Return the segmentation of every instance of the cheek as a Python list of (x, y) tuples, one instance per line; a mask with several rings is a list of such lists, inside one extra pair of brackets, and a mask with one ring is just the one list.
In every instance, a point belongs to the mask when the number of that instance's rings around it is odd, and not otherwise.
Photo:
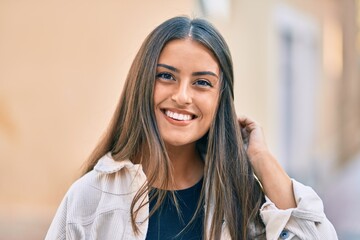
[(164, 90), (161, 86), (160, 84), (155, 83), (153, 97), (154, 103), (155, 105), (159, 103), (163, 97), (165, 91)]
[(217, 110), (217, 99), (213, 101), (209, 101), (209, 99), (207, 99), (207, 102), (206, 107), (204, 104), (204, 109), (206, 113), (204, 116), (206, 119), (208, 127), (209, 126), (210, 126), (213, 121), (214, 121)]
[(208, 114), (208, 115), (214, 116), (217, 110), (217, 107), (219, 99), (219, 94), (214, 94), (216, 93), (209, 95), (202, 99), (203, 104), (204, 108)]

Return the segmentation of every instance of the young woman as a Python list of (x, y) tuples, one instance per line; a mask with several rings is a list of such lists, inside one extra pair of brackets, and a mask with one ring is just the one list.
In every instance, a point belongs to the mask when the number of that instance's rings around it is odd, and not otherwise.
[(257, 123), (246, 117), (237, 118), (233, 103), (233, 67), (229, 50), (223, 38), (213, 26), (205, 20), (177, 17), (166, 21), (152, 31), (141, 47), (130, 69), (118, 106), (106, 135), (94, 151), (87, 164), (86, 174), (73, 184), (60, 205), (45, 239), (278, 239), (337, 239), (335, 230), (324, 214), (322, 202), (313, 190), (289, 178), (267, 148), (261, 128)]

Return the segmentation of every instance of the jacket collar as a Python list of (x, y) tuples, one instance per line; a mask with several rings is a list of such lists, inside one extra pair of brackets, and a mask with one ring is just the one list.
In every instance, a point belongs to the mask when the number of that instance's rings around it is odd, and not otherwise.
[(119, 171), (124, 168), (128, 168), (129, 169), (140, 165), (138, 164), (134, 164), (128, 159), (120, 161), (115, 161), (112, 156), (111, 153), (112, 152), (109, 152), (102, 157), (101, 157), (97, 163), (94, 168), (97, 172), (108, 174), (114, 173)]

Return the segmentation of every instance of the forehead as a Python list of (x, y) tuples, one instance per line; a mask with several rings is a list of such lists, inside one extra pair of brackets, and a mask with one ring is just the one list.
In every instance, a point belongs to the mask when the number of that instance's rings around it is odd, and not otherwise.
[(159, 59), (159, 63), (175, 64), (180, 66), (185, 65), (196, 67), (210, 68), (214, 71), (216, 70), (219, 74), (219, 65), (217, 60), (211, 50), (210, 50), (202, 44), (196, 41), (189, 38), (184, 39), (178, 39), (170, 41), (166, 44), (160, 54)]

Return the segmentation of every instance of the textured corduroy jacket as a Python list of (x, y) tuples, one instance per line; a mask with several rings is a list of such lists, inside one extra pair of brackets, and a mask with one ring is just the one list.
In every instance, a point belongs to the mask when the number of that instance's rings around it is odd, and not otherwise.
[[(126, 239), (133, 240), (142, 240), (146, 238), (149, 209), (148, 205), (140, 209), (136, 221), (140, 231), (138, 235), (134, 234), (130, 220), (130, 206), (134, 196), (139, 189), (146, 181), (146, 177), (140, 165), (134, 164), (128, 160), (116, 162), (109, 153), (100, 159), (94, 169), (82, 177), (73, 184), (62, 201), (52, 222), (45, 239), (50, 240), (61, 240), (65, 239), (74, 240), (91, 240), (95, 239), (106, 240)], [(297, 208), (279, 210), (266, 196), (266, 202), (261, 206), (260, 215), (265, 225), (266, 239), (270, 240), (285, 239), (298, 239), (311, 240), (324, 239), (328, 240), (337, 239), (335, 230), (324, 214), (322, 201), (312, 189), (292, 179)], [(221, 240), (230, 239), (225, 221)], [(148, 200), (147, 194), (144, 200)]]

